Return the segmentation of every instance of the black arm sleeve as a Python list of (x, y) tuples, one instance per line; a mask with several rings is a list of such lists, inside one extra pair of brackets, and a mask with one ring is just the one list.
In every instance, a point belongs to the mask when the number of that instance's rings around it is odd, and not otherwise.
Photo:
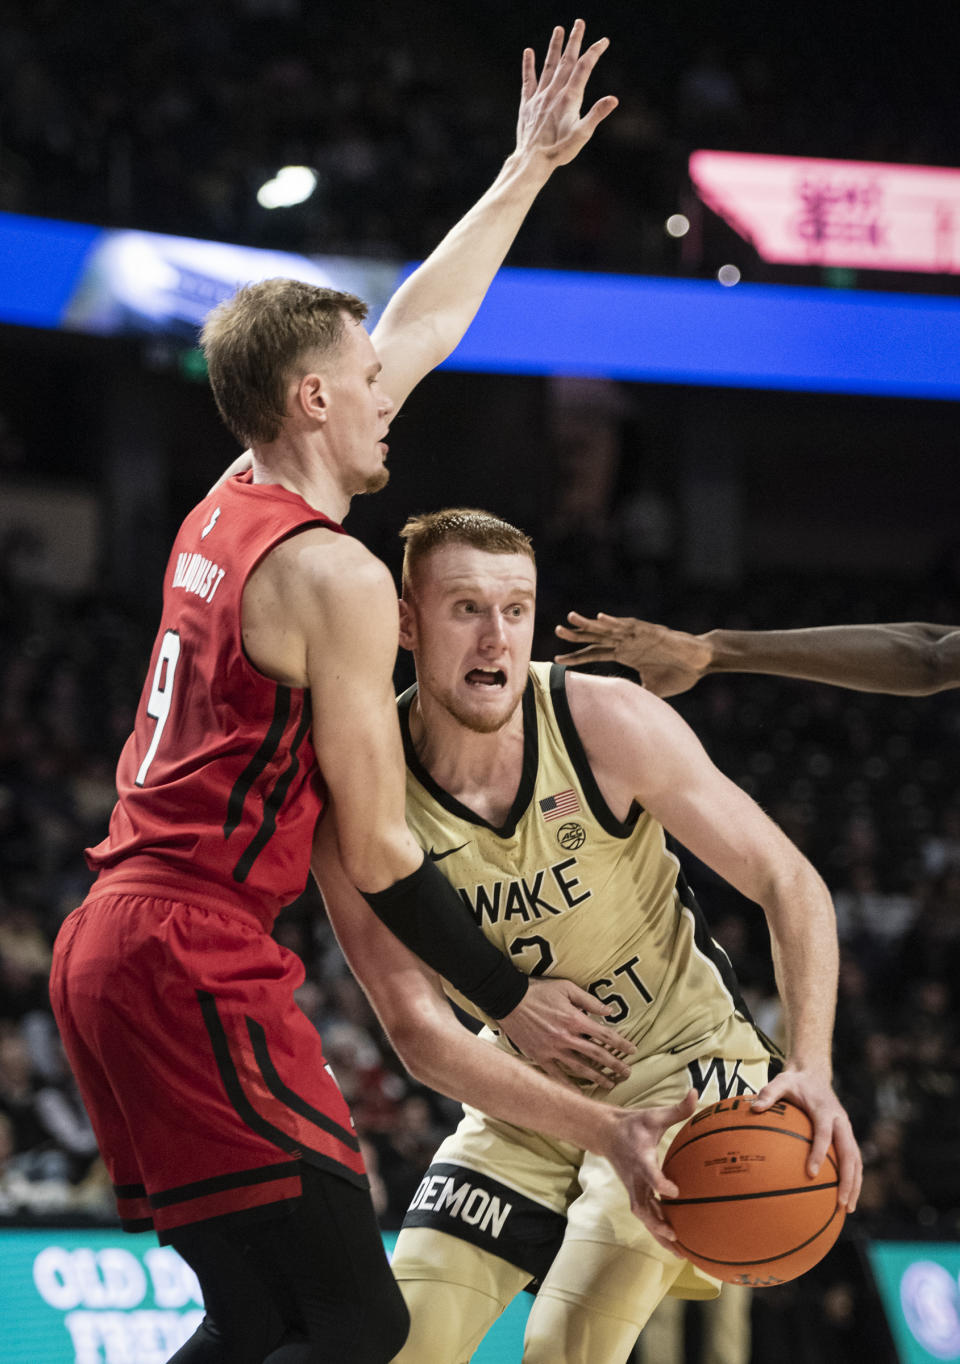
[(513, 1010), (525, 994), (530, 981), (484, 935), (460, 897), (432, 862), (426, 858), (417, 870), (380, 892), (361, 892), (379, 919), (412, 951), (490, 1018), (501, 1019)]

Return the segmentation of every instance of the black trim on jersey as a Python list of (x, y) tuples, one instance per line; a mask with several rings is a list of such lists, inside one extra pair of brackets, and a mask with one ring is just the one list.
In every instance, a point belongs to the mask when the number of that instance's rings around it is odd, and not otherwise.
[(567, 668), (554, 663), (549, 672), (549, 693), (557, 723), (571, 762), (591, 812), (605, 831), (612, 836), (626, 838), (632, 833), (643, 810), (636, 800), (633, 801), (625, 819), (621, 821), (612, 812), (600, 791), (572, 716), (566, 689)]
[(397, 702), (406, 763), (409, 769), (434, 800), (449, 813), (464, 821), (490, 830), (500, 837), (512, 837), (520, 820), (526, 812), (534, 796), (539, 760), (539, 747), (535, 697), (533, 681), (529, 678), (522, 698), (524, 737), (523, 766), (517, 794), (502, 826), (495, 826), (461, 803), (435, 781), (419, 760), (410, 734), (409, 711), (417, 690), (416, 682), (402, 694)]
[(247, 1017), (247, 1027), (256, 1061), (271, 1093), (290, 1109), (304, 1117), (336, 1138), (341, 1144), (358, 1153), (361, 1149), (356, 1135), (316, 1108), (284, 1083), (279, 1074), (269, 1054), (264, 1028), (254, 1020)]
[(277, 815), (285, 799), (291, 783), (300, 766), (298, 751), (312, 723), (312, 710), (309, 697), (305, 697), (302, 716), (293, 741), (289, 763), (277, 780), (272, 790), (263, 803), (263, 816), (260, 827), (234, 868), (232, 875), (234, 880), (243, 883), (257, 858), (275, 832)]
[[(226, 1034), (218, 1014), (215, 997), (209, 992), (198, 990), (197, 997), (214, 1052), (217, 1067), (229, 1100), (242, 1120), (255, 1132), (283, 1150), (300, 1156), (314, 1166), (328, 1171), (362, 1188), (368, 1188), (366, 1176), (355, 1172), (334, 1159), (299, 1142), (258, 1114), (245, 1094), (234, 1064)], [(328, 1120), (335, 1130), (338, 1124)], [(337, 1131), (330, 1133), (340, 1139)]]
[(114, 1184), (112, 1186), (115, 1197), (126, 1199), (147, 1199), (147, 1192), (145, 1186), (141, 1183), (137, 1184), (119, 1185)]
[(120, 1224), (121, 1230), (126, 1233), (138, 1233), (154, 1230), (154, 1220), (150, 1217), (131, 1219), (127, 1219), (120, 1217)]
[(296, 1159), (200, 1180), (167, 1189), (150, 1197), (151, 1206), (158, 1209), (194, 1199), (230, 1190), (297, 1176), (299, 1172)]
[(292, 690), (288, 687), (277, 683), (273, 718), (265, 736), (255, 754), (237, 780), (230, 794), (227, 807), (227, 815), (223, 828), (225, 839), (229, 839), (241, 822), (244, 804), (251, 789), (279, 748), (290, 715)]
[[(780, 1051), (757, 1029), (751, 1013), (741, 993), (739, 983), (729, 957), (712, 938), (703, 912), (687, 881), (682, 868), (678, 868), (676, 887), (681, 904), (691, 912), (694, 920), (694, 942), (701, 954), (711, 961), (720, 974), (723, 984), (733, 999), (735, 1008), (755, 1029), (766, 1047), (775, 1055)], [(674, 857), (677, 849), (672, 849)]]
[[(190, 1233), (200, 1225), (234, 1229), (258, 1225), (268, 1221), (276, 1221), (292, 1215), (296, 1199), (284, 1198), (270, 1202), (211, 1216), (206, 1216), (166, 1229), (154, 1228), (159, 1245), (171, 1245), (176, 1249), (183, 1233)], [(291, 1168), (302, 1181), (303, 1170), (300, 1162), (291, 1162)]]
[[(512, 1189), (485, 1173), (454, 1163), (441, 1161), (431, 1164), (414, 1196), (413, 1203), (423, 1194), (425, 1183), (435, 1177), (454, 1180), (454, 1190), (467, 1184), (468, 1190), (453, 1207), (448, 1203), (439, 1209), (410, 1208), (405, 1215), (403, 1227), (429, 1227), (470, 1243), (529, 1273), (532, 1279), (542, 1279), (556, 1256), (566, 1231), (566, 1217)], [(485, 1214), (494, 1198), (509, 1209), (498, 1236), (490, 1225), (484, 1230)], [(486, 1198), (475, 1210), (470, 1207), (474, 1191), (480, 1191)], [(464, 1220), (463, 1213), (468, 1209), (478, 1215), (473, 1223)]]

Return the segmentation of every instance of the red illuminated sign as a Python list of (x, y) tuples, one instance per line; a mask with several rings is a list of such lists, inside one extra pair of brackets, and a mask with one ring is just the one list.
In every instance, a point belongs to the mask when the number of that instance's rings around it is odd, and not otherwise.
[(690, 156), (689, 173), (700, 198), (755, 247), (761, 258), (772, 262), (935, 273), (960, 273), (960, 170), (919, 166), (707, 151), (697, 151)]

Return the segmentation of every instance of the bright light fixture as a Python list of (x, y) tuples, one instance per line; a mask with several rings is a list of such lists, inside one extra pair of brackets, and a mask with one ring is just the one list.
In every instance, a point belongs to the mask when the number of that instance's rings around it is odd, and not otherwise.
[(292, 206), (303, 202), (308, 199), (315, 190), (318, 180), (316, 172), (307, 166), (285, 166), (278, 171), (275, 177), (263, 184), (257, 192), (257, 201), (263, 208), (272, 209)]
[(731, 287), (740, 282), (741, 276), (740, 270), (734, 264), (724, 264), (719, 269), (716, 276), (719, 282), (726, 287)]
[(686, 235), (690, 229), (690, 221), (684, 214), (676, 213), (669, 216), (665, 223), (665, 230), (671, 237), (680, 238)]

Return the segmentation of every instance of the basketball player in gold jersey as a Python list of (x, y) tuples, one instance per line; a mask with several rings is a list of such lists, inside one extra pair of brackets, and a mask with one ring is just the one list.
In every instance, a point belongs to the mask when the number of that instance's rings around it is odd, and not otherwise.
[[(808, 1168), (815, 1174), (832, 1139), (840, 1158), (840, 1200), (853, 1210), (862, 1169), (849, 1121), (831, 1087), (830, 1055), (837, 963), (834, 916), (826, 889), (811, 865), (748, 797), (714, 768), (692, 733), (671, 708), (633, 684), (530, 663), (537, 577), (530, 542), (520, 531), (485, 513), (459, 510), (414, 517), (406, 525), (400, 641), (415, 654), (418, 682), (398, 703), (408, 765), (407, 819), (418, 840), (462, 895), (488, 939), (531, 975), (567, 976), (612, 1007), (607, 1021), (637, 1046), (629, 1075), (604, 1100), (627, 1110), (665, 1109), (695, 1090), (701, 1104), (758, 1096), (761, 1107), (788, 1096), (809, 1110), (816, 1130)], [(542, 1280), (525, 1338), (525, 1364), (614, 1364), (626, 1360), (646, 1319), (663, 1296), (715, 1297), (718, 1285), (672, 1252), (654, 1194), (667, 1191), (655, 1163), (636, 1217), (610, 1163), (588, 1151), (466, 1106), (461, 1126), (441, 1146), (411, 1205), (394, 1256), (394, 1269), (412, 1313), (411, 1334), (396, 1364), (463, 1364), (507, 1303), (533, 1280)], [(676, 859), (666, 846), (665, 830), (765, 910), (788, 1031), (785, 1064), (770, 1081), (770, 1046), (750, 1021), (728, 959), (710, 937)], [(413, 1055), (418, 1016), (428, 1016), (429, 973), (398, 946), (372, 942), (348, 885), (319, 858), (320, 880), (342, 945), (402, 1056)], [(492, 1044), (511, 1050), (509, 1038), (488, 1028)], [(421, 1056), (415, 1069), (429, 1084)]]

